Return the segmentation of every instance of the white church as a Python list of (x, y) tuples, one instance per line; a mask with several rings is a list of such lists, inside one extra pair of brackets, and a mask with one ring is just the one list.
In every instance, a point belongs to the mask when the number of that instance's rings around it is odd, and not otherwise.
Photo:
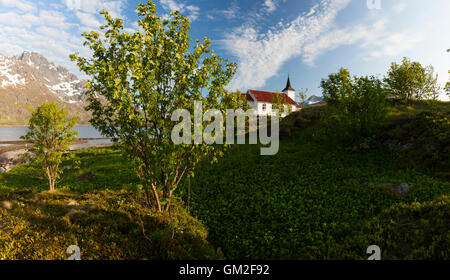
[[(288, 77), (286, 88), (280, 93), (271, 92), (265, 91), (253, 90), (249, 90), (245, 93), (241, 94), (246, 98), (248, 103), (255, 111), (255, 115), (261, 116), (262, 115), (272, 115), (274, 114), (272, 110), (274, 97), (280, 94), (284, 99), (285, 109), (290, 109), (288, 107), (289, 105), (292, 113), (301, 109), (301, 108), (295, 101), (295, 91), (292, 87), (290, 82), (290, 78)], [(284, 117), (288, 114), (284, 113), (280, 117)], [(284, 111), (290, 111), (286, 110)]]

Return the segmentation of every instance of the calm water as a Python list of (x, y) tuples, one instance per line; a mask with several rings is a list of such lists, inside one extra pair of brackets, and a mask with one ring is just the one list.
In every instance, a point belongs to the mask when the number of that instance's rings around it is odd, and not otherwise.
[[(21, 140), (20, 137), (21, 136), (25, 135), (27, 132), (27, 127), (0, 127), (0, 141), (8, 141)], [(81, 138), (102, 138), (105, 137), (101, 135), (96, 129), (91, 126), (76, 126), (75, 125), (74, 130), (78, 131), (78, 137)]]

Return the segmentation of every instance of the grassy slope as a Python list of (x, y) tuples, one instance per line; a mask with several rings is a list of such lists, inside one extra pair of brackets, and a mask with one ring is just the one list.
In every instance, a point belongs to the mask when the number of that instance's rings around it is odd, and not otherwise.
[(69, 115), (80, 115), (80, 124), (87, 124), (90, 117), (90, 113), (84, 110), (85, 104), (79, 103), (71, 104), (63, 102), (55, 95), (49, 91), (33, 87), (25, 89), (8, 89), (0, 88), (0, 96), (2, 97), (0, 100), (0, 126), (18, 126), (27, 125), (30, 113), (27, 109), (28, 106), (34, 109), (38, 106), (45, 102), (56, 102), (57, 104), (66, 106)]
[[(12, 202), (12, 209), (0, 208), (0, 259), (66, 259), (65, 248), (75, 243), (81, 247), (83, 259), (151, 259), (222, 258), (221, 250), (229, 258), (267, 259), (328, 258), (367, 258), (365, 251), (370, 244), (378, 244), (382, 249), (383, 258), (449, 258), (449, 199), (450, 183), (446, 180), (420, 168), (410, 168), (398, 165), (398, 156), (381, 147), (357, 152), (338, 148), (329, 143), (317, 140), (318, 127), (307, 122), (308, 116), (299, 121), (295, 114), (284, 123), (290, 128), (291, 136), (282, 141), (278, 155), (267, 157), (259, 156), (259, 146), (247, 145), (234, 146), (218, 164), (201, 166), (191, 184), (191, 211), (199, 220), (191, 217), (179, 201), (172, 214), (175, 233), (171, 240), (172, 229), (168, 215), (159, 215), (144, 209), (144, 199), (130, 164), (111, 148), (91, 149), (75, 153), (80, 165), (78, 170), (74, 162), (65, 162), (67, 168), (59, 185), (61, 191), (51, 194), (46, 192), (46, 183), (38, 169), (30, 165), (19, 166), (7, 174), (0, 174), (0, 201)], [(409, 195), (402, 197), (380, 187), (363, 188), (360, 183), (370, 181), (398, 183), (407, 182), (413, 188)], [(419, 104), (411, 108), (397, 107), (391, 111), (390, 122), (428, 110), (428, 106)], [(89, 171), (94, 172), (97, 177), (91, 182), (75, 182), (76, 178)], [(324, 108), (319, 107), (304, 111), (312, 116)], [(400, 138), (411, 131), (401, 125)], [(446, 111), (450, 108), (448, 103), (440, 105), (440, 110)], [(222, 249), (215, 251), (209, 240)], [(145, 235), (141, 232), (144, 223)]]
[[(83, 259), (222, 259), (221, 253), (216, 251), (207, 241), (207, 231), (201, 223), (189, 215), (178, 200), (171, 214), (174, 232), (168, 214), (157, 214), (145, 208), (145, 199), (138, 185), (130, 164), (117, 152), (110, 148), (97, 148), (76, 152), (76, 161), (80, 161), (80, 169), (73, 169), (74, 162), (65, 163), (67, 169), (59, 186), (59, 191), (54, 193), (45, 192), (47, 185), (39, 170), (31, 165), (22, 165), (9, 172), (0, 175), (0, 259), (67, 259), (65, 251), (72, 244), (79, 245)], [(93, 172), (96, 176), (92, 182), (76, 182), (75, 179), (86, 172)], [(12, 209), (2, 209), (1, 201), (12, 202)]]
[[(339, 258), (366, 259), (366, 248), (373, 243), (382, 247), (383, 258), (449, 258), (450, 247), (448, 230), (450, 217), (449, 204), (450, 182), (442, 178), (434, 177), (422, 169), (399, 165), (397, 161), (398, 157), (382, 147), (356, 152), (340, 148), (325, 141), (317, 141), (318, 127), (307, 124), (307, 129), (303, 129), (305, 121), (297, 122), (298, 116), (294, 115), (286, 120), (291, 136), (281, 142), (279, 153), (275, 156), (259, 156), (259, 147), (250, 145), (236, 146), (217, 165), (204, 165), (191, 183), (191, 191), (193, 214), (207, 225), (214, 244), (222, 249), (227, 258), (268, 259), (308, 259)], [(365, 182), (409, 183), (412, 192), (403, 197), (379, 187), (364, 188), (360, 185)], [(424, 110), (431, 109), (425, 104), (418, 104), (413, 108), (404, 107), (391, 108), (390, 121), (406, 115), (414, 116)], [(311, 108), (300, 114), (313, 115), (324, 108)], [(444, 111), (450, 111), (450, 103), (442, 103), (439, 107)]]

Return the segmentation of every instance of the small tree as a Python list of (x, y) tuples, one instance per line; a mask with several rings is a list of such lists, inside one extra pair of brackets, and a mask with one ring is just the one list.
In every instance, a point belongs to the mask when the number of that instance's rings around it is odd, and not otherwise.
[[(194, 101), (202, 101), (202, 110), (216, 109), (225, 112), (226, 102), (221, 102), (227, 94), (225, 87), (236, 71), (236, 65), (220, 58), (210, 49), (210, 40), (205, 37), (203, 43), (196, 39), (195, 45), (191, 45), (192, 40), (188, 34), (190, 28), (189, 19), (172, 10), (170, 19), (163, 19), (157, 14), (155, 5), (151, 0), (146, 4), (140, 3), (137, 8), (139, 30), (131, 34), (124, 32), (122, 19), (114, 19), (105, 11), (101, 12), (106, 20), (106, 25), (100, 27), (103, 32), (84, 33), (85, 43), (92, 51), (92, 57), (88, 59), (79, 57), (78, 54), (71, 55), (72, 60), (76, 61), (81, 70), (92, 77), (87, 84), (88, 109), (93, 113), (91, 124), (105, 135), (110, 137), (121, 146), (122, 150), (131, 160), (147, 194), (148, 203), (158, 211), (169, 210), (171, 197), (186, 173), (192, 174), (197, 163), (204, 159), (216, 159), (222, 152), (218, 145), (188, 144), (175, 145), (171, 139), (171, 133), (176, 124), (172, 119), (172, 113), (178, 109), (187, 109), (194, 120)], [(189, 133), (189, 140), (195, 137)], [(150, 190), (154, 199), (149, 196)]]
[(222, 100), (222, 104), (227, 108), (240, 108), (244, 110), (245, 111), (251, 108), (247, 100), (246, 94), (242, 94), (239, 90), (235, 92), (231, 92), (224, 96)]
[(275, 110), (275, 109), (279, 111), (279, 114), (283, 116), (286, 115), (290, 114), (292, 111), (291, 105), (287, 102), (287, 99), (285, 94), (281, 94), (277, 92), (277, 93), (272, 95), (271, 104), (272, 102), (272, 109)]
[(307, 94), (309, 90), (307, 87), (305, 90), (299, 90), (298, 94), (299, 100), (300, 101), (301, 101), (302, 110), (305, 106), (305, 104), (304, 104), (307, 97)]
[(49, 182), (50, 191), (54, 191), (61, 173), (60, 164), (62, 163), (64, 155), (76, 139), (78, 133), (72, 129), (75, 126), (78, 116), (69, 118), (64, 107), (59, 110), (55, 102), (51, 103), (44, 103), (35, 110), (30, 110), (31, 114), (27, 134), (21, 138), (31, 142), (32, 147), (27, 150), (32, 154), (31, 158), (33, 159), (42, 167)]
[(409, 104), (413, 100), (421, 100), (431, 98), (437, 94), (440, 89), (437, 82), (437, 76), (434, 75), (434, 69), (431, 65), (424, 68), (419, 62), (411, 62), (408, 58), (404, 57), (401, 66), (395, 62), (391, 64), (391, 67), (384, 79), (385, 86), (392, 97), (397, 98)]
[(375, 127), (378, 123), (385, 115), (387, 103), (387, 95), (382, 86), (382, 82), (374, 76), (366, 77), (352, 77), (347, 69), (341, 68), (339, 72), (334, 74), (330, 74), (328, 79), (321, 81), (324, 99), (328, 105), (330, 119), (337, 124), (342, 131), (352, 137), (357, 136), (369, 136), (373, 131)]
[(351, 76), (348, 70), (349, 69), (341, 68), (338, 73), (333, 73), (328, 76), (328, 79), (321, 81), (321, 86), (323, 93), (323, 97), (325, 102), (333, 106), (340, 106), (344, 100), (348, 99), (352, 94), (353, 89), (352, 85)]

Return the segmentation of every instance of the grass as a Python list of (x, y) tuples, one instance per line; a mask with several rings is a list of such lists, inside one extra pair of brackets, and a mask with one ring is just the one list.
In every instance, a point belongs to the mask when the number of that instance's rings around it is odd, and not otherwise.
[[(387, 139), (405, 141), (413, 134), (417, 139), (409, 149), (394, 152), (381, 145), (370, 145), (362, 149), (348, 149), (322, 136), (321, 118), (326, 106), (316, 106), (288, 116), (281, 125), (282, 139), (277, 156), (260, 156), (260, 147), (256, 145), (234, 145), (216, 165), (204, 164), (199, 167), (190, 183), (190, 213), (186, 210), (185, 203), (178, 199), (170, 217), (146, 209), (144, 196), (131, 164), (113, 147), (75, 151), (75, 158), (64, 163), (65, 169), (57, 192), (47, 193), (47, 182), (35, 165), (21, 165), (0, 177), (0, 259), (66, 259), (66, 248), (72, 244), (80, 246), (83, 259), (361, 259), (367, 259), (366, 250), (369, 245), (380, 245), (383, 259), (449, 259), (450, 183), (447, 177), (438, 175), (445, 172), (447, 155), (446, 136), (438, 133), (446, 130), (445, 123), (436, 126), (424, 119), (433, 108), (428, 103), (415, 103), (411, 108), (399, 106), (391, 107), (389, 116), (374, 139), (378, 144)], [(405, 197), (381, 186), (362, 186), (364, 182), (408, 183), (411, 189)], [(188, 181), (184, 181), (177, 195), (187, 202)], [(437, 105), (437, 114), (448, 114), (450, 106), (448, 102)], [(76, 180), (86, 174), (95, 174), (94, 178), (85, 182)], [(434, 146), (428, 153), (422, 145)], [(441, 140), (433, 140), (436, 130)]]
[[(219, 259), (223, 258), (221, 252), (214, 249), (208, 240), (208, 232), (200, 222), (189, 215), (180, 200), (176, 202), (170, 216), (152, 211), (146, 207), (144, 195), (140, 189), (130, 163), (123, 159), (120, 153), (112, 148), (97, 148), (75, 152), (75, 161), (65, 162), (66, 168), (58, 191), (53, 193), (47, 192), (48, 184), (37, 167), (32, 165), (21, 165), (9, 172), (0, 175), (0, 200), (11, 204), (10, 209), (0, 206), (0, 259), (67, 259), (66, 250), (69, 245), (77, 245), (81, 248), (82, 259)], [(74, 179), (87, 172), (94, 172), (95, 178), (89, 182), (78, 182)], [(79, 169), (74, 168), (76, 161), (80, 162)]]
[[(123, 158), (120, 152), (111, 147), (104, 148), (95, 148), (82, 150), (74, 152), (74, 159), (69, 161), (63, 162), (62, 166), (64, 170), (61, 180), (58, 185), (58, 189), (72, 192), (83, 193), (98, 190), (130, 188), (134, 188), (138, 183), (138, 181), (131, 164)], [(36, 190), (43, 191), (48, 189), (48, 181), (38, 166), (31, 164), (29, 165), (22, 165), (17, 167), (8, 173), (0, 174), (0, 183), (6, 183), (9, 187), (18, 188), (25, 186), (31, 186)], [(96, 179), (89, 182), (78, 182), (77, 178), (88, 172), (93, 172)]]
[[(324, 107), (320, 106), (288, 117), (282, 125), (290, 129), (281, 143), (279, 154), (271, 157), (259, 156), (259, 146), (243, 145), (234, 147), (218, 164), (202, 166), (191, 183), (192, 213), (208, 227), (214, 244), (222, 250), (228, 259), (367, 259), (366, 250), (369, 245), (376, 244), (381, 247), (383, 259), (442, 259), (448, 259), (450, 250), (448, 240), (450, 182), (443, 178), (435, 176), (424, 168), (398, 164), (398, 155), (379, 145), (374, 147), (356, 151), (337, 146), (319, 137), (321, 130), (319, 123)], [(400, 196), (382, 187), (361, 187), (364, 182), (408, 183), (412, 190), (405, 196)], [(417, 203), (422, 211), (413, 211), (415, 216), (401, 215), (396, 219), (394, 213), (401, 205), (413, 209)], [(427, 205), (434, 205), (432, 200), (440, 200), (445, 205), (430, 218)], [(400, 229), (390, 225), (401, 220), (413, 220)], [(417, 111), (429, 110), (424, 104)], [(435, 223), (435, 228), (427, 226)], [(450, 103), (445, 103), (447, 110)], [(411, 237), (415, 231), (417, 236)], [(186, 200), (186, 190), (183, 194)]]

